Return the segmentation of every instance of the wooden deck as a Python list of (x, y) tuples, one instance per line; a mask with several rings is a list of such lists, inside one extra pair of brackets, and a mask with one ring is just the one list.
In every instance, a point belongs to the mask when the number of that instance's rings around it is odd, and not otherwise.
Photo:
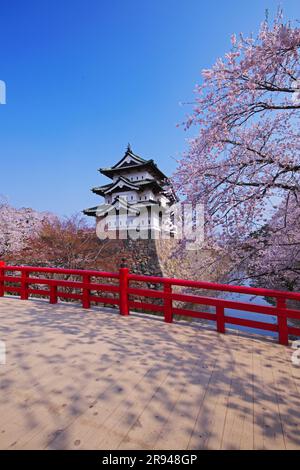
[(64, 304), (52, 306), (42, 301), (22, 301), (10, 298), (0, 298), (0, 340), (6, 341), (7, 365), (0, 365), (0, 449), (239, 449), (300, 449), (300, 368), (291, 364), (291, 349), (277, 344), (271, 340), (234, 333), (220, 335), (210, 329), (187, 323), (164, 324), (160, 319), (136, 315), (126, 318), (107, 310), (96, 309), (87, 311), (75, 306)]

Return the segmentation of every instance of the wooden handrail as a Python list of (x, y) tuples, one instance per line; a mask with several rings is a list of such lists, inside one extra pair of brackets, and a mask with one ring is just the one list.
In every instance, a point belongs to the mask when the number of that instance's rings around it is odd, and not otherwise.
[[(288, 345), (289, 335), (300, 336), (300, 328), (288, 325), (288, 318), (300, 319), (300, 310), (287, 308), (287, 300), (295, 300), (300, 302), (300, 293), (215, 283), (153, 276), (147, 276), (130, 273), (124, 262), (118, 273), (87, 270), (25, 266), (10, 266), (0, 261), (0, 298), (7, 293), (18, 294), (22, 300), (26, 300), (32, 295), (48, 297), (51, 304), (57, 303), (58, 299), (64, 299), (81, 300), (83, 308), (88, 309), (92, 302), (119, 306), (121, 316), (126, 316), (130, 314), (130, 308), (162, 312), (166, 323), (172, 323), (174, 315), (184, 316), (214, 321), (218, 332), (224, 334), (227, 324), (232, 324), (270, 331), (278, 332), (279, 344)], [(237, 301), (204, 295), (185, 293), (178, 293), (173, 290), (174, 285), (194, 289), (201, 289), (254, 295), (274, 298), (277, 306), (269, 306)], [(277, 323), (273, 324), (255, 320), (234, 317), (226, 315), (226, 309), (240, 310), (278, 317)], [(208, 305), (215, 308), (215, 313), (197, 311), (173, 306), (175, 301), (199, 305)], [(131, 287), (130, 282), (162, 285), (162, 290), (147, 288)], [(54, 275), (72, 275), (82, 279), (73, 281), (61, 279), (55, 279)], [(162, 305), (136, 300), (136, 297), (151, 299), (155, 298), (162, 300)], [(96, 282), (95, 278), (102, 278), (119, 282), (113, 284)], [(72, 292), (63, 292), (58, 288), (67, 288), (81, 290), (81, 294)], [(98, 293), (110, 292), (114, 297), (104, 297)], [(35, 288), (36, 285), (48, 286), (48, 290)], [(51, 278), (36, 276), (44, 274), (52, 275)], [(10, 273), (14, 273), (13, 277)]]

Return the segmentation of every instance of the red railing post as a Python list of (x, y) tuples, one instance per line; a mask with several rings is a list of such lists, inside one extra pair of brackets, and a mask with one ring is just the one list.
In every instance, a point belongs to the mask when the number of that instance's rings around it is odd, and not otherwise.
[(220, 334), (221, 333), (225, 334), (225, 322), (224, 311), (224, 307), (222, 306), (217, 306), (216, 309), (217, 330)]
[(123, 258), (122, 263), (119, 272), (119, 280), (120, 294), (119, 292), (120, 298), (120, 314), (124, 316), (128, 316), (129, 314), (129, 296), (128, 292), (129, 284), (129, 270), (126, 265), (125, 261)]
[(5, 285), (4, 283), (5, 269), (6, 263), (2, 261), (0, 261), (0, 278), (1, 276), (0, 283), (0, 297), (3, 297), (5, 293), (4, 286)]
[(22, 268), (21, 275), (21, 300), (28, 300), (28, 281), (29, 273), (25, 270), (27, 269)]
[[(288, 327), (286, 314), (279, 313), (278, 316), (278, 321), (279, 339), (279, 343), (283, 345), (288, 345), (289, 340), (288, 339)], [(286, 309), (286, 300), (283, 298), (278, 298), (277, 301), (277, 307), (281, 309)]]
[(91, 307), (90, 296), (90, 290), (88, 286), (89, 286), (90, 282), (90, 275), (86, 274), (84, 274), (83, 277), (83, 282), (84, 286), (83, 287), (82, 302), (82, 306), (84, 309), (88, 309)]
[(167, 323), (172, 323), (173, 321), (173, 310), (172, 291), (172, 285), (169, 283), (164, 283), (164, 292), (165, 296), (164, 301), (164, 321)]
[(57, 286), (55, 285), (51, 285), (50, 288), (50, 304), (57, 304), (58, 300), (57, 290)]

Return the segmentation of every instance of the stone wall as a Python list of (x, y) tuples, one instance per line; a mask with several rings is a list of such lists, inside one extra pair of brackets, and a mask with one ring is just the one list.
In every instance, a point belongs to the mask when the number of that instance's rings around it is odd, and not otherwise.
[(142, 240), (128, 240), (112, 240), (103, 242), (103, 258), (105, 261), (105, 265), (109, 264), (110, 269), (114, 271), (118, 270), (123, 258), (126, 258), (126, 263), (131, 272), (138, 274), (179, 278), (195, 280), (212, 281), (220, 281), (224, 277), (226, 269), (223, 263), (216, 263), (218, 253), (214, 250), (202, 248), (202, 249), (190, 251), (185, 249), (180, 241), (174, 239)]
[[(161, 239), (157, 240), (139, 240), (135, 241), (129, 239), (125, 240), (109, 240), (102, 242), (103, 246), (101, 256), (103, 260), (99, 269), (114, 271), (118, 270), (124, 258), (131, 273), (153, 276), (178, 278), (190, 280), (207, 281), (214, 282), (224, 280), (225, 271), (224, 260), (221, 262), (216, 262), (218, 254), (213, 250), (204, 249), (193, 251), (186, 250), (179, 241), (173, 239), (165, 240)], [(209, 307), (196, 306), (189, 303), (174, 302), (174, 306), (194, 310), (212, 311)], [(191, 289), (178, 286), (172, 288), (175, 292), (190, 293)], [(192, 289), (193, 294), (201, 294), (214, 295), (212, 291), (207, 291)], [(161, 285), (149, 282), (147, 287), (152, 289), (161, 289)], [(152, 298), (151, 303), (160, 305), (164, 304), (162, 300), (157, 298)], [(130, 285), (145, 288), (146, 286), (144, 283), (136, 283)], [(151, 301), (148, 298), (146, 302)]]

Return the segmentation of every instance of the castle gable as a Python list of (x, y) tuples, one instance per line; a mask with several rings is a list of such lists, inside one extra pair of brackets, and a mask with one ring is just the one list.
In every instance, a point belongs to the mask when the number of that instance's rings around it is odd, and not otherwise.
[(113, 183), (104, 193), (106, 196), (106, 194), (110, 194), (113, 192), (121, 190), (123, 191), (130, 190), (139, 190), (139, 187), (134, 184), (133, 184), (125, 178), (123, 177), (119, 177), (119, 178), (114, 185)]

